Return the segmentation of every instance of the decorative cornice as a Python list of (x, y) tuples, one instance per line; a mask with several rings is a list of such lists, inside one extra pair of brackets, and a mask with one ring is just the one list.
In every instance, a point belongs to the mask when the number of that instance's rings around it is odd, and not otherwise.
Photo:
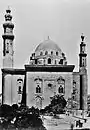
[(6, 68), (1, 69), (4, 74), (9, 74), (16, 75), (14, 74), (19, 75), (19, 74), (22, 75), (26, 75), (24, 74), (28, 71), (29, 72), (73, 72), (73, 70), (75, 66), (73, 65), (61, 65), (63, 66), (57, 65), (58, 66), (52, 65), (47, 66), (49, 65), (46, 66), (45, 64), (45, 66), (41, 65), (38, 66), (34, 65), (25, 65), (25, 69), (20, 69)]
[(26, 71), (35, 72), (73, 72), (73, 70), (75, 66), (73, 65), (25, 65), (25, 69)]
[(4, 74), (9, 74), (16, 75), (14, 74), (19, 75), (20, 74), (21, 75), (25, 75), (26, 72), (25, 69), (15, 69), (11, 68), (13, 69), (8, 68), (5, 68), (1, 69)]

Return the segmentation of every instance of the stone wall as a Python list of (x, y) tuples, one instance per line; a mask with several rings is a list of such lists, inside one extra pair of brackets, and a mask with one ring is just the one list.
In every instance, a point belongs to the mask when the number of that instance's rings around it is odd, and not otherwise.
[(19, 96), (18, 93), (18, 87), (17, 80), (20, 76), (24, 81), (24, 76), (20, 75), (13, 75), (7, 74), (6, 76), (5, 74), (4, 80), (3, 93), (4, 97), (3, 102), (5, 104), (11, 105), (15, 103), (18, 103)]
[(76, 92), (77, 90), (76, 94), (75, 98), (76, 96), (76, 101), (78, 104), (77, 109), (81, 108), (80, 107), (80, 77), (79, 72), (73, 72), (73, 81), (76, 82)]
[[(58, 85), (57, 80), (60, 76), (61, 77), (65, 80), (65, 93), (64, 95), (65, 99), (69, 99), (67, 98), (72, 96), (71, 95), (73, 82), (73, 76), (71, 72), (56, 72), (58, 73), (54, 72), (27, 72), (26, 77), (26, 85), (27, 101), (27, 105), (31, 107), (32, 106), (36, 106), (36, 100), (37, 94), (39, 98), (38, 100), (41, 101), (39, 100), (41, 96), (42, 100), (42, 108), (49, 104), (50, 102), (50, 96), (51, 98), (54, 94), (58, 93)], [(37, 79), (38, 78), (42, 80), (41, 83), (42, 81), (41, 90), (42, 90), (40, 94), (38, 94), (36, 92), (36, 84), (35, 79)], [(52, 85), (47, 85), (50, 84)]]

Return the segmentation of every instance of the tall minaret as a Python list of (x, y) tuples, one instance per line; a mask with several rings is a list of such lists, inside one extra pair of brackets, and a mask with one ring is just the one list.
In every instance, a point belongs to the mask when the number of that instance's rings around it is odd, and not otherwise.
[(79, 66), (80, 80), (80, 109), (83, 110), (87, 110), (87, 91), (88, 87), (87, 82), (87, 70), (86, 63), (87, 57), (86, 50), (85, 37), (82, 33), (81, 38), (80, 50), (79, 59)]
[(13, 25), (12, 20), (11, 9), (10, 11), (9, 6), (7, 10), (6, 9), (5, 19), (5, 23), (3, 25), (4, 30), (4, 34), (2, 35), (3, 39), (3, 68), (13, 68), (13, 52), (14, 54), (13, 47), (13, 43), (14, 37), (13, 33), (14, 23)]

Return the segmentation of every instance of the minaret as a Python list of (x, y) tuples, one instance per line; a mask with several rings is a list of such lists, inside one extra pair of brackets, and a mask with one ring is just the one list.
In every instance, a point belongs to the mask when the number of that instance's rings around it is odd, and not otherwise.
[(81, 38), (80, 50), (79, 59), (79, 66), (80, 80), (80, 110), (87, 110), (87, 70), (86, 63), (87, 57), (86, 50), (85, 37), (82, 33)]
[(7, 8), (5, 16), (5, 21), (3, 25), (4, 30), (4, 34), (2, 35), (3, 39), (3, 68), (13, 68), (13, 52), (14, 54), (13, 47), (13, 43), (14, 37), (13, 32), (14, 24), (12, 22), (12, 18), (11, 11), (8, 6), (8, 10)]

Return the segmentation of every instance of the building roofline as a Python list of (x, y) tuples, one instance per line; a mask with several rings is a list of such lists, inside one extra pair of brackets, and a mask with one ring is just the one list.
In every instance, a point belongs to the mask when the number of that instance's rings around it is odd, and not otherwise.
[(73, 74), (79, 74), (79, 72), (73, 72)]
[(73, 72), (75, 65), (25, 65), (25, 70), (27, 71), (34, 72), (32, 71), (37, 72)]
[(8, 68), (5, 68), (1, 69), (3, 73), (8, 74), (16, 75), (14, 74), (18, 75), (16, 74), (20, 75), (18, 74), (23, 75), (26, 73), (25, 69), (18, 69)]

